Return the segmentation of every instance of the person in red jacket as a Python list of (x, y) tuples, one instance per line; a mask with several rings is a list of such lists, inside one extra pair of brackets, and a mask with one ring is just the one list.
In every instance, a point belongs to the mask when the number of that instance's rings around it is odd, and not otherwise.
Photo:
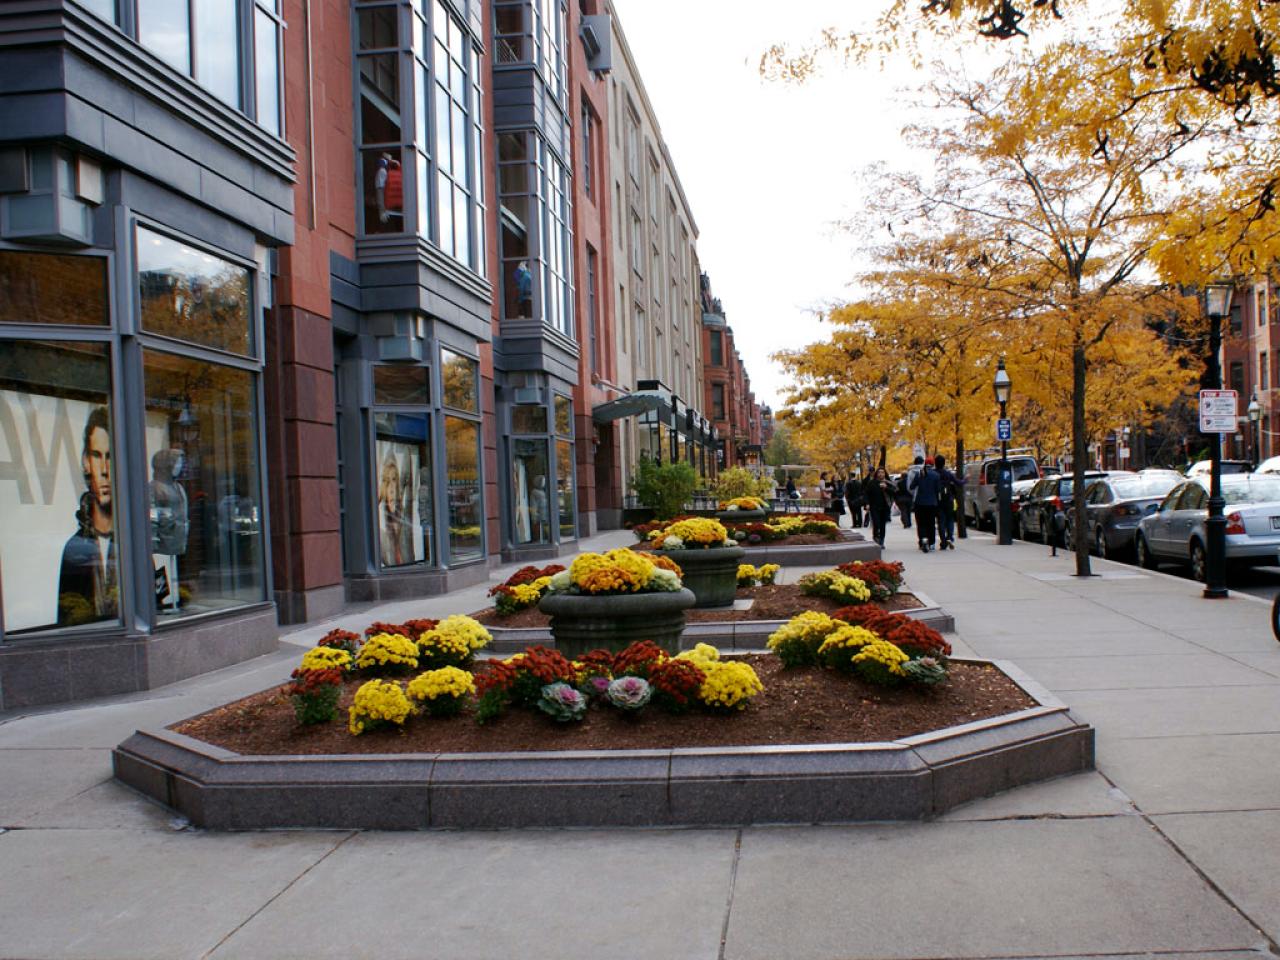
[(401, 164), (388, 153), (383, 153), (378, 162), (378, 167), (375, 177), (375, 188), (379, 219), (383, 223), (387, 223), (393, 217), (403, 217), (403, 178)]

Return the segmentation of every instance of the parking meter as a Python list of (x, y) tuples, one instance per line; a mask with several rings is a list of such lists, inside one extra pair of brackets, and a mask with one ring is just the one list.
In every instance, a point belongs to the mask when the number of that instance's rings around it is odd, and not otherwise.
[[(1058, 543), (1067, 529), (1067, 514), (1059, 508), (1053, 515), (1051, 522), (1051, 542), (1052, 546), (1051, 555), (1056, 557)], [(1071, 546), (1064, 541), (1064, 547)]]
[(997, 472), (996, 481), (997, 514), (998, 528), (998, 543), (1002, 545), (1012, 544), (1012, 471), (1007, 461), (1002, 461)]

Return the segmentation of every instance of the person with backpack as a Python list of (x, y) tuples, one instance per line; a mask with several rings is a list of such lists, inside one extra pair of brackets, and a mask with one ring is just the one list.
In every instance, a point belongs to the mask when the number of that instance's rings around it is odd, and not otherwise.
[(946, 468), (946, 461), (944, 456), (940, 454), (934, 457), (934, 466), (941, 482), (941, 491), (938, 508), (938, 520), (940, 532), (939, 550), (954, 549), (954, 537), (958, 503), (962, 502), (962, 480), (953, 472)]
[(885, 544), (886, 530), (898, 489), (896, 485), (890, 480), (884, 467), (878, 467), (862, 486), (862, 490), (871, 524), (874, 541), (883, 548)]
[(942, 480), (934, 467), (933, 458), (925, 459), (919, 472), (913, 478), (909, 478), (908, 484), (913, 494), (918, 543), (919, 549), (926, 553), (935, 549), (936, 529), (939, 502), (942, 494)]

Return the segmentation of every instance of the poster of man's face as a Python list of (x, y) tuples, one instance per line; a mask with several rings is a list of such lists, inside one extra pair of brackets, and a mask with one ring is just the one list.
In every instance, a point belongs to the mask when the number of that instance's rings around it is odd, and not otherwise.
[(118, 573), (114, 537), (113, 457), (110, 412), (104, 403), (0, 389), (0, 517), (0, 572), (6, 632), (116, 620), (119, 615)]

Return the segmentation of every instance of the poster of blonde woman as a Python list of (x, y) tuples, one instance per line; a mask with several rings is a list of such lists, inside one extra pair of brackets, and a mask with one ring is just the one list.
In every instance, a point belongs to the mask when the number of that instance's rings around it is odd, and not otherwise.
[(425, 557), (421, 520), (418, 515), (420, 473), (418, 445), (380, 440), (377, 444), (378, 495), (377, 510), (380, 561), (383, 567), (403, 566), (422, 562)]

